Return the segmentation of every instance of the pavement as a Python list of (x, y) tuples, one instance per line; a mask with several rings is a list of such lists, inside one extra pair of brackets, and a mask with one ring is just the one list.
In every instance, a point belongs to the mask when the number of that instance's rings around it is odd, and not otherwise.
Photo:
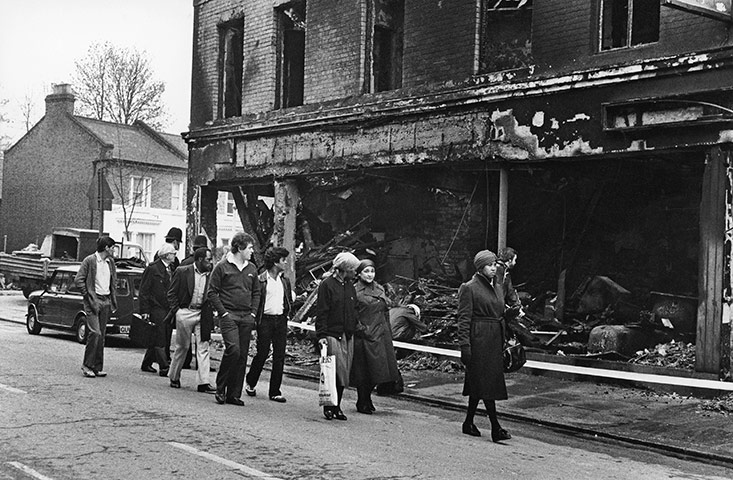
[[(509, 400), (496, 402), (500, 417), (511, 421), (540, 425), (559, 431), (597, 441), (616, 441), (674, 456), (703, 461), (733, 468), (733, 416), (701, 408), (710, 400), (660, 391), (628, 387), (590, 381), (578, 381), (537, 374), (537, 370), (525, 368), (506, 376)], [(463, 372), (443, 372), (432, 370), (412, 370), (403, 372), (405, 390), (398, 397), (406, 400), (464, 412), (467, 398), (462, 396)], [(317, 365), (301, 366), (286, 365), (286, 375), (318, 381)], [(24, 319), (11, 318), (4, 312), (0, 312), (0, 320), (23, 324)], [(475, 420), (478, 427), (489, 431), (488, 419), (479, 417)], [(479, 415), (486, 412), (479, 408)]]

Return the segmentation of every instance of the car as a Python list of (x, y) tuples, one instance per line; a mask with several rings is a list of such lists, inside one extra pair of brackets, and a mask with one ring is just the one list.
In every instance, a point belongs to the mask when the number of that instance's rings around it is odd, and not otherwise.
[[(26, 325), (29, 334), (36, 335), (44, 328), (74, 331), (76, 340), (82, 344), (86, 342), (86, 318), (81, 291), (73, 282), (80, 265), (58, 267), (44, 289), (35, 291), (29, 295)], [(118, 308), (112, 315), (107, 325), (106, 333), (129, 335), (132, 317), (139, 307), (138, 298), (143, 269), (135, 267), (117, 267), (116, 293)]]

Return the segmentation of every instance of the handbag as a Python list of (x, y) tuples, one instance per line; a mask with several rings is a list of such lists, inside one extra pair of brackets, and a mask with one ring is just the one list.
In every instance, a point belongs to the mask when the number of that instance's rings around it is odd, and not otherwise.
[(523, 346), (514, 339), (512, 339), (506, 343), (503, 351), (503, 369), (505, 373), (510, 373), (519, 370), (526, 362), (526, 353)]
[(336, 383), (336, 355), (327, 355), (327, 345), (322, 345), (319, 361), (320, 369), (320, 377), (318, 393), (319, 402), (319, 406), (338, 406), (338, 397)]

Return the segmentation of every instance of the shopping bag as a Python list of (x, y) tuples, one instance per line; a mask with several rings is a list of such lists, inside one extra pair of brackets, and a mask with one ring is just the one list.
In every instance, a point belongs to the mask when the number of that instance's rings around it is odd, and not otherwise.
[(336, 359), (335, 355), (327, 355), (327, 345), (321, 345), (321, 354), (319, 359), (320, 369), (320, 378), (318, 394), (319, 394), (319, 406), (338, 406), (338, 401), (336, 383)]

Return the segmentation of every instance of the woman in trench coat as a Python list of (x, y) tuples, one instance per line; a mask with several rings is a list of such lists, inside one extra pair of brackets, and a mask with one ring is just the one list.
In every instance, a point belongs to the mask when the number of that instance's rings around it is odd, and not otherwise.
[(498, 423), (495, 401), (508, 399), (504, 376), (502, 352), (504, 343), (504, 327), (502, 317), (505, 310), (505, 294), (503, 286), (496, 278), (497, 267), (495, 254), (485, 249), (477, 253), (474, 259), (475, 273), (471, 280), (461, 285), (458, 295), (458, 336), (461, 347), (461, 360), (466, 367), (463, 395), (469, 397), (467, 415), (462, 427), (463, 434), (480, 437), (480, 432), (473, 423), (474, 417), (479, 401), (483, 399), (491, 424), (491, 437), (494, 442), (511, 439), (511, 435)]
[(357, 302), (356, 306), (358, 323), (354, 343), (354, 354), (351, 372), (350, 384), (357, 389), (357, 412), (371, 415), (375, 410), (370, 396), (375, 385), (390, 382), (397, 382), (400, 377), (393, 348), (388, 312), (390, 301), (385, 292), (384, 288), (375, 281), (375, 264), (369, 259), (362, 260), (357, 270), (357, 281), (355, 285)]

